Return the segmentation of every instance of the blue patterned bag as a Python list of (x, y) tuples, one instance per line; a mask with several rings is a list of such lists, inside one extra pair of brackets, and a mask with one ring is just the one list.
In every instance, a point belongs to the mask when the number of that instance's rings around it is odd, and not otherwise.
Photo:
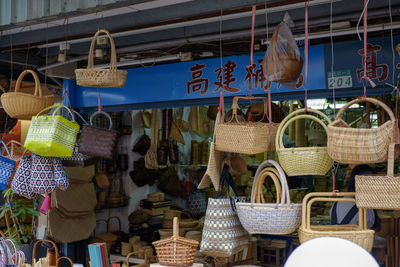
[(57, 187), (62, 190), (67, 190), (70, 185), (70, 180), (66, 172), (61, 160), (58, 158), (53, 158), (54, 177), (54, 181), (55, 181)]
[(11, 155), (6, 145), (2, 140), (1, 143), (4, 147), (9, 157), (5, 157), (0, 155), (0, 190), (4, 190), (6, 189), (13, 171), (16, 162), (15, 161), (11, 159)]

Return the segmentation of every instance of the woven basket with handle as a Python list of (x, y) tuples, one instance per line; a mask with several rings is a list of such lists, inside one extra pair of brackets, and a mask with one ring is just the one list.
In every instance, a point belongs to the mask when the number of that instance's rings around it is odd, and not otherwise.
[[(2, 106), (7, 114), (11, 117), (17, 119), (29, 119), (38, 114), (42, 110), (54, 104), (54, 95), (42, 96), (42, 90), (39, 78), (36, 73), (32, 70), (25, 70), (19, 76), (16, 83), (14, 92), (9, 92), (1, 94), (1, 102)], [(28, 93), (19, 92), (21, 87), (22, 80), (27, 74), (31, 74), (34, 78), (35, 84), (35, 90), (33, 95)]]
[(185, 238), (179, 236), (179, 224), (178, 219), (176, 216), (173, 221), (173, 236), (169, 238), (153, 242), (154, 247), (155, 247), (159, 263), (165, 266), (192, 266), (195, 258), (196, 250), (200, 242)]
[[(114, 41), (111, 35), (107, 30), (102, 29), (97, 31), (92, 40), (89, 52), (88, 60), (88, 64), (86, 69), (76, 69), (75, 72), (77, 84), (81, 86), (111, 87), (124, 87), (126, 81), (127, 75), (127, 71), (117, 69), (117, 58), (115, 46)], [(94, 64), (93, 55), (95, 43), (97, 38), (100, 34), (106, 34), (110, 40), (111, 50), (111, 59), (109, 69), (100, 69), (94, 68)]]
[[(395, 118), (391, 109), (385, 103), (373, 98), (362, 98), (360, 99), (355, 99), (343, 106), (337, 115), (334, 121), (328, 125), (328, 144), (328, 153), (333, 160), (340, 163), (349, 164), (365, 164), (385, 162), (387, 160), (389, 144), (392, 142), (394, 136)], [(345, 111), (352, 105), (361, 102), (368, 102), (382, 108), (389, 114), (390, 120), (386, 122), (377, 128), (363, 129), (352, 128), (345, 122), (341, 118)]]
[[(221, 151), (246, 154), (251, 155), (275, 150), (274, 144), (275, 137), (279, 124), (277, 123), (265, 123), (261, 121), (267, 116), (267, 97), (242, 97), (236, 96), (233, 100), (232, 110), (233, 114), (231, 120), (225, 123), (223, 122), (216, 124), (215, 133), (215, 137), (216, 141), (215, 146), (216, 150)], [(264, 113), (262, 119), (257, 122), (239, 122), (237, 112), (238, 99), (253, 100), (260, 99), (264, 101)]]
[(308, 114), (314, 113), (320, 116), (330, 124), (330, 119), (324, 114), (318, 110), (310, 109), (307, 110), (307, 114), (300, 114), (305, 113), (305, 109), (299, 109), (288, 115), (281, 123), (278, 130), (275, 142), (276, 149), (280, 164), (287, 174), (288, 176), (307, 175), (324, 175), (329, 171), (333, 164), (333, 161), (327, 153), (327, 147), (307, 147), (285, 148), (283, 142), (283, 136), (286, 129), (292, 122), (301, 119), (310, 119), (321, 125), (326, 132), (327, 127), (323, 121), (317, 117)]
[[(57, 245), (52, 241), (50, 240), (38, 240), (35, 244), (33, 248), (32, 257), (32, 266), (56, 266), (58, 265), (58, 261), (60, 257)], [(55, 257), (56, 265), (50, 265), (51, 263), (48, 255), (46, 258), (42, 258), (37, 261), (36, 258), (36, 252), (37, 246), (42, 242), (49, 242), (53, 247), (55, 251)]]
[[(295, 204), (290, 202), (290, 196), (285, 174), (279, 164), (272, 160), (266, 160), (257, 169), (253, 183), (251, 198), (251, 203), (246, 203), (240, 202), (236, 203), (237, 212), (241, 223), (245, 230), (251, 234), (288, 234), (293, 232), (297, 229), (301, 222), (301, 218), (302, 204)], [(277, 193), (277, 203), (266, 203), (263, 199), (263, 186), (264, 180), (269, 176), (274, 182)], [(274, 167), (263, 168), (271, 164)]]
[(395, 175), (394, 172), (395, 148), (396, 144), (392, 142), (389, 146), (387, 170), (387, 175), (377, 174), (371, 175), (356, 175), (355, 181), (356, 189), (356, 201), (357, 207), (362, 208), (376, 209), (399, 210), (400, 208), (400, 175)]
[(310, 193), (305, 196), (303, 200), (302, 223), (298, 231), (299, 239), (301, 243), (305, 242), (312, 239), (322, 237), (335, 237), (345, 239), (355, 243), (362, 247), (368, 251), (371, 251), (374, 238), (374, 231), (367, 228), (367, 212), (364, 208), (359, 209), (359, 225), (311, 225), (310, 221), (311, 215), (311, 207), (314, 202), (355, 202), (355, 198), (342, 198), (345, 197), (354, 197), (355, 193), (338, 193), (334, 196), (331, 192), (316, 192), (314, 193)]

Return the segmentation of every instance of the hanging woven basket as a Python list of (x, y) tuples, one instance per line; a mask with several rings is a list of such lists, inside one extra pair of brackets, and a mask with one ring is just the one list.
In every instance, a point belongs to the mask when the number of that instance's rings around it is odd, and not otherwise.
[(400, 210), (400, 175), (395, 175), (394, 172), (395, 148), (396, 144), (392, 142), (389, 146), (389, 151), (387, 169), (387, 174), (385, 175), (380, 174), (370, 175), (356, 175), (355, 181), (356, 189), (356, 203), (359, 208), (394, 210)]
[[(120, 88), (124, 87), (126, 81), (127, 75), (127, 71), (123, 70), (118, 70), (116, 65), (117, 61), (116, 51), (114, 41), (111, 35), (107, 30), (102, 29), (97, 31), (92, 40), (89, 52), (88, 59), (88, 64), (86, 69), (76, 69), (75, 72), (77, 84), (81, 86), (104, 87), (116, 87)], [(95, 43), (97, 38), (101, 34), (106, 34), (110, 40), (111, 50), (111, 58), (110, 65), (109, 69), (100, 69), (94, 68), (94, 62), (93, 55)]]
[(316, 192), (314, 193), (310, 193), (305, 196), (303, 200), (302, 223), (298, 231), (300, 243), (303, 243), (314, 238), (325, 237), (335, 237), (345, 239), (355, 243), (362, 247), (368, 251), (371, 251), (374, 238), (374, 231), (367, 228), (367, 218), (366, 220), (367, 213), (366, 209), (359, 209), (359, 225), (311, 225), (310, 221), (311, 217), (311, 207), (314, 202), (355, 202), (355, 198), (342, 198), (345, 197), (354, 197), (355, 193), (338, 193), (334, 196), (329, 192)]
[[(315, 116), (302, 114), (300, 113), (305, 113), (305, 109), (299, 109), (288, 115), (281, 123), (278, 130), (275, 144), (280, 164), (287, 174), (288, 176), (309, 175), (324, 175), (329, 171), (333, 164), (333, 161), (327, 153), (327, 147), (320, 146), (308, 147), (285, 148), (283, 142), (283, 138), (286, 128), (295, 121), (301, 119), (310, 119), (321, 125), (326, 132), (327, 127), (323, 121)], [(313, 113), (319, 115), (329, 123), (331, 122), (327, 116), (318, 110), (308, 109), (308, 114)]]
[[(42, 90), (39, 78), (36, 73), (32, 70), (24, 70), (20, 75), (17, 80), (14, 92), (9, 92), (1, 94), (1, 102), (4, 109), (7, 114), (11, 117), (15, 119), (30, 119), (38, 114), (42, 110), (54, 104), (54, 95), (42, 96)], [(31, 74), (34, 78), (35, 82), (35, 90), (33, 95), (28, 93), (19, 92), (21, 86), (22, 80), (27, 74)]]
[[(355, 99), (341, 108), (333, 122), (329, 124), (327, 133), (328, 135), (328, 153), (333, 160), (340, 163), (349, 164), (362, 164), (381, 163), (387, 161), (388, 153), (388, 148), (394, 137), (395, 131), (395, 117), (391, 109), (385, 103), (373, 98), (363, 98), (359, 99)], [(377, 128), (363, 129), (352, 128), (344, 121), (342, 119), (342, 115), (351, 105), (362, 102), (368, 102), (382, 108), (389, 114), (390, 120), (386, 122)]]

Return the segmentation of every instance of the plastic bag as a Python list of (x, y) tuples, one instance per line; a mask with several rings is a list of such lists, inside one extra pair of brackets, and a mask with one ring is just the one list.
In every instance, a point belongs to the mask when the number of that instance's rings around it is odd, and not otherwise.
[(301, 73), (303, 65), (303, 60), (294, 38), (289, 27), (292, 22), (287, 12), (283, 20), (275, 29), (263, 62), (263, 69), (266, 80), (270, 82), (277, 82), (281, 83), (286, 87), (295, 89), (296, 82)]

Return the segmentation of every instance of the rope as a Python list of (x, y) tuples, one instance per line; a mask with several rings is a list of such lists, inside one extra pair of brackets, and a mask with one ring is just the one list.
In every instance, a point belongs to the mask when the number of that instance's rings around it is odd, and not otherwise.
[(98, 93), (98, 111), (96, 112), (100, 113), (102, 110), (101, 102), (100, 93)]
[(333, 167), (332, 172), (332, 192), (333, 196), (336, 196), (336, 193), (340, 192), (338, 191), (340, 190), (337, 190), (335, 186), (336, 178), (336, 176), (335, 178), (339, 165), (337, 162), (336, 166)]
[[(250, 58), (250, 66), (249, 64), (246, 68), (250, 74), (252, 71), (254, 67), (253, 59), (254, 41), (255, 22), (256, 12), (256, 5), (253, 5), (252, 8), (252, 18), (251, 35), (251, 39)], [(249, 96), (252, 96), (252, 75), (249, 75), (249, 89), (250, 93)]]
[[(331, 0), (330, 5), (330, 33), (331, 51), (331, 78), (333, 81), (334, 61), (334, 53), (333, 34), (332, 20), (333, 8), (333, 0)], [(333, 95), (334, 114), (334, 117), (336, 117), (336, 110), (335, 91), (335, 83), (333, 83), (332, 93)]]
[(306, 113), (308, 108), (307, 103), (307, 97), (308, 75), (308, 0), (306, 0), (305, 3), (305, 53), (305, 84), (304, 82), (305, 88), (305, 98), (304, 103), (305, 107), (305, 111)]

